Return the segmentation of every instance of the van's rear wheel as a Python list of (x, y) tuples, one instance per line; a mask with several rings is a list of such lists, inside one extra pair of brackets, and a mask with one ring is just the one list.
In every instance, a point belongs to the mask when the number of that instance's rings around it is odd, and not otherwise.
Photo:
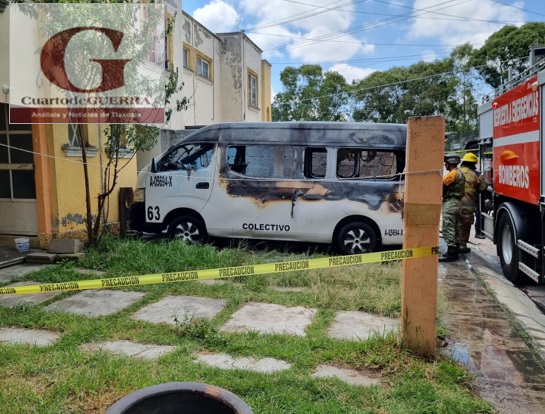
[(337, 250), (342, 254), (358, 254), (371, 252), (376, 248), (377, 242), (377, 235), (373, 228), (369, 225), (362, 222), (352, 222), (343, 226), (338, 233), (335, 242)]
[(500, 217), (498, 228), (498, 237), (497, 242), (500, 261), (503, 272), (506, 278), (515, 284), (520, 283), (524, 277), (523, 273), (518, 269), (519, 260), (518, 249), (516, 245), (517, 235), (513, 224), (509, 214), (505, 213)]
[(183, 240), (191, 244), (193, 244), (206, 241), (207, 236), (205, 227), (201, 220), (195, 217), (187, 215), (189, 216), (181, 216), (174, 219), (168, 227), (168, 233), (171, 239), (176, 239)]

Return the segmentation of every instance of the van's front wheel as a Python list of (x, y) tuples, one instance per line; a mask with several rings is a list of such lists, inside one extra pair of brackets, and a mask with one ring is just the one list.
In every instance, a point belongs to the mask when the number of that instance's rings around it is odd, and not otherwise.
[(362, 222), (352, 222), (343, 226), (338, 233), (335, 242), (337, 250), (342, 254), (358, 254), (371, 252), (376, 249), (377, 241), (376, 233), (371, 226)]
[(175, 239), (183, 240), (191, 244), (193, 244), (206, 241), (207, 236), (205, 227), (201, 220), (195, 217), (187, 215), (189, 216), (181, 216), (174, 219), (170, 224), (168, 228), (168, 233), (170, 238)]

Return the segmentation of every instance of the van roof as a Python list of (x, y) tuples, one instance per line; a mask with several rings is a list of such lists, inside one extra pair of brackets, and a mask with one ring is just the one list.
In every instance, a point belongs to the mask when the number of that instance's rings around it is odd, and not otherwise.
[[(185, 137), (181, 142), (187, 143), (194, 142), (224, 142), (245, 144), (250, 142), (262, 144), (273, 143), (289, 143), (297, 145), (350, 145), (367, 146), (375, 148), (406, 148), (406, 124), (367, 123), (347, 122), (326, 122), (233, 122), (212, 124), (204, 127)], [(173, 130), (169, 131), (163, 130), (171, 139), (182, 138), (182, 132)]]

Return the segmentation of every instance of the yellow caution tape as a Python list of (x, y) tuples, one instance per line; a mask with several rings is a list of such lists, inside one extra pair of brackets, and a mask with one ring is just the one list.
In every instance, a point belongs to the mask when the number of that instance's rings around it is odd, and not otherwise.
[(349, 266), (368, 263), (384, 262), (426, 257), (439, 254), (439, 247), (422, 247), (410, 249), (396, 250), (363, 254), (281, 262), (218, 268), (214, 269), (194, 270), (166, 273), (76, 281), (8, 287), (0, 288), (0, 295), (23, 294), (32, 294), (46, 292), (81, 290), (155, 284), (189, 281), (226, 278), (244, 276), (290, 272), (304, 270)]

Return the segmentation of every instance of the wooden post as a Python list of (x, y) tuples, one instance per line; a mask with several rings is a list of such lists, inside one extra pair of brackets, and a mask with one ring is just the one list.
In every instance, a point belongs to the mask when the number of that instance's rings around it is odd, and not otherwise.
[(404, 249), (430, 246), (431, 256), (403, 261), (402, 292), (401, 304), (402, 308), (402, 337), (406, 347), (418, 355), (435, 355), (438, 263), (439, 225), (442, 199), (442, 177), (444, 150), (445, 122), (443, 116), (410, 118), (408, 122), (406, 164), (404, 223)]

